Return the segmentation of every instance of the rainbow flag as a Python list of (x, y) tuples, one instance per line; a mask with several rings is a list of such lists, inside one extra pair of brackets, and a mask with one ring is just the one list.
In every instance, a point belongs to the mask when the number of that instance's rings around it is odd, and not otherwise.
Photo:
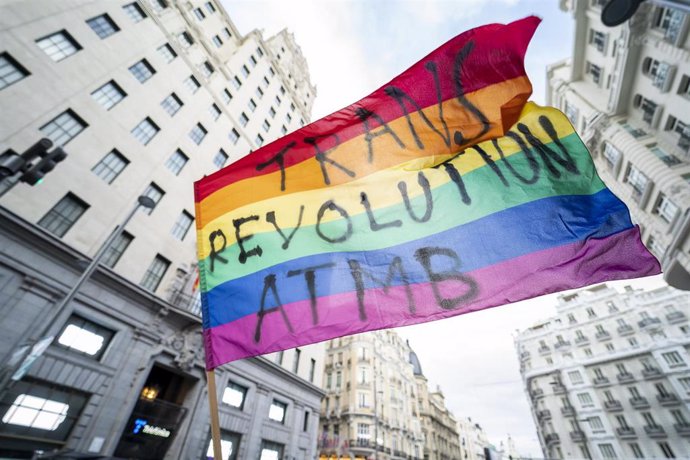
[(465, 32), (441, 46), (388, 84), (354, 104), (271, 143), (195, 184), (200, 279), (207, 367), (211, 369), (229, 361), (366, 331), (426, 322), (598, 282), (660, 273), (659, 264), (640, 242), (639, 230), (631, 223), (627, 207), (608, 190), (597, 175), (589, 153), (562, 112), (526, 102), (532, 90), (523, 66), (524, 53), (540, 19), (530, 17), (505, 25), (492, 24)]

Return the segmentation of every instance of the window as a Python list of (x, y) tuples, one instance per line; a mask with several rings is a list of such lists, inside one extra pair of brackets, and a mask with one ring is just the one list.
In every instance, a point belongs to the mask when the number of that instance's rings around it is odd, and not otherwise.
[(605, 347), (607, 350), (608, 351), (612, 352), (615, 351), (615, 348), (613, 344), (611, 343), (607, 343)]
[(201, 123), (197, 123), (190, 132), (189, 135), (190, 139), (198, 145), (202, 142), (206, 135), (207, 131)]
[(265, 132), (268, 132), (270, 129), (270, 123), (266, 120), (264, 120), (262, 124), (262, 127)]
[(150, 65), (146, 59), (142, 59), (142, 60), (129, 67), (129, 70), (136, 79), (141, 83), (145, 82), (152, 77), (156, 70)]
[(205, 61), (200, 67), (201, 74), (205, 76), (204, 77), (208, 78), (212, 75), (214, 71), (214, 67), (207, 61)]
[(281, 127), (281, 132), (284, 136), (287, 132), (287, 129), (283, 124)]
[(571, 383), (575, 384), (579, 384), (583, 383), (582, 374), (578, 371), (577, 370), (568, 372), (568, 373)]
[(222, 400), (223, 403), (239, 409), (243, 410), (244, 405), (246, 398), (248, 388), (245, 387), (230, 381), (226, 387), (223, 393)]
[(140, 283), (142, 287), (151, 291), (155, 291), (170, 265), (170, 262), (159, 254), (158, 253), (145, 273)]
[(614, 448), (612, 444), (599, 444), (598, 446), (603, 458), (608, 459), (613, 459), (618, 458), (615, 452)]
[(262, 136), (259, 134), (257, 134), (255, 141), (255, 143), (259, 146), (263, 145), (264, 140)]
[(92, 172), (109, 184), (113, 182), (129, 163), (129, 160), (116, 150), (112, 150), (92, 168)]
[(104, 109), (109, 110), (127, 96), (126, 93), (112, 80), (90, 93), (91, 95)]
[(362, 439), (369, 439), (370, 437), (370, 425), (362, 423), (358, 423), (357, 426), (357, 438)]
[(662, 148), (656, 144), (648, 145), (650, 151), (658, 158), (663, 161), (666, 165), (670, 167), (678, 165), (682, 163), (680, 159), (674, 155), (667, 152)]
[(75, 113), (72, 110), (68, 109), (40, 128), (40, 131), (53, 142), (55, 146), (63, 146), (76, 136), (87, 127), (87, 124)]
[(29, 72), (7, 53), (0, 53), (0, 90), (24, 78), (29, 75)]
[(148, 116), (138, 124), (131, 132), (137, 140), (139, 140), (143, 145), (147, 145), (160, 130), (160, 129)]
[(68, 193), (46, 214), (39, 220), (38, 225), (48, 231), (59, 237), (63, 237), (66, 233), (90, 206), (72, 193)]
[(153, 208), (144, 208), (143, 211), (150, 215), (153, 211), (164, 195), (166, 193), (162, 189), (152, 182), (146, 189), (143, 194), (143, 195), (148, 197), (152, 199), (155, 204)]
[(311, 357), (310, 364), (309, 377), (309, 381), (313, 383), (315, 375), (316, 360), (312, 358)]
[(102, 14), (104, 15), (97, 16), (86, 21), (90, 28), (102, 39), (104, 39), (120, 30), (119, 28), (110, 17), (108, 14)]
[(240, 116), (240, 123), (241, 121), (242, 126), (246, 126), (248, 124), (249, 120), (249, 119), (245, 113), (243, 111)]
[(290, 113), (286, 113), (286, 120), (289, 124), (290, 121), (291, 123), (292, 117)]
[(273, 400), (269, 410), (269, 419), (273, 420), (280, 423), (284, 423), (286, 414), (287, 404), (281, 402), (276, 400)]
[(101, 262), (104, 265), (108, 267), (113, 268), (119, 260), (129, 245), (135, 237), (124, 230), (111, 244), (106, 251)]
[(257, 97), (260, 99), (263, 98), (264, 94), (263, 90), (259, 87), (257, 87), (255, 92)]
[(684, 391), (688, 394), (690, 394), (690, 377), (683, 377), (678, 379), (678, 381), (683, 390)]
[(602, 32), (594, 30), (595, 29), (590, 29), (589, 39), (589, 43), (594, 45), (597, 49), (599, 51), (603, 53), (605, 52), (606, 39), (606, 35)]
[(283, 360), (284, 352), (282, 349), (281, 351), (277, 352), (276, 358), (276, 362), (280, 365), (282, 365)]
[(298, 347), (295, 350), (293, 363), (293, 367), (292, 372), (296, 374), (298, 373), (300, 361), (301, 351)]
[(636, 139), (638, 139), (647, 135), (646, 131), (642, 129), (634, 127), (627, 122), (623, 120), (622, 120), (618, 122), (625, 131), (626, 131)]
[(164, 165), (177, 176), (186, 164), (189, 158), (178, 148), (169, 158)]
[(168, 8), (168, 4), (167, 4), (166, 0), (153, 0), (149, 3), (151, 3), (152, 7), (156, 12), (161, 13), (164, 9)]
[[(221, 458), (224, 460), (236, 460), (240, 442), (241, 436), (240, 434), (227, 431), (221, 430), (221, 437), (220, 441), (221, 449)], [(214, 459), (213, 443), (212, 439), (209, 439), (209, 445), (204, 459)]]
[(250, 62), (253, 68), (254, 67), (255, 67), (258, 61), (257, 60), (254, 56), (255, 55), (250, 55)]
[(63, 30), (37, 40), (36, 43), (53, 61), (58, 62), (74, 54), (83, 48), (76, 42), (69, 33)]
[(688, 420), (680, 409), (674, 409), (670, 411), (670, 412), (675, 422), (678, 426), (685, 427), (689, 426)]
[(213, 13), (216, 11), (215, 8), (211, 2), (207, 2), (206, 1), (205, 6), (208, 12), (212, 14)]
[(193, 11), (193, 12), (196, 17), (198, 21), (202, 21), (205, 19), (205, 15), (201, 8), (195, 8)]
[(281, 95), (282, 94), (284, 95), (286, 92), (285, 88), (282, 85), (280, 88)]
[(342, 379), (342, 375), (341, 371), (337, 371), (336, 374), (336, 388), (340, 388), (341, 387)]
[(194, 218), (191, 214), (186, 211), (182, 211), (176, 222), (174, 224), (172, 228), (171, 233), (177, 240), (183, 241), (187, 233), (193, 222)]
[(243, 65), (241, 69), (241, 71), (242, 75), (246, 78), (249, 76), (250, 72), (246, 65)]
[(58, 345), (89, 356), (98, 359), (101, 357), (114, 334), (114, 332), (110, 330), (77, 315), (72, 315), (67, 322), (58, 336), (57, 341)]
[(267, 76), (264, 76), (262, 81), (262, 85), (264, 88), (265, 90), (270, 84), (270, 82)]
[(358, 370), (358, 383), (363, 384), (369, 383), (368, 382), (367, 375), (367, 369), (364, 367), (360, 367)]
[(209, 107), (209, 112), (214, 120), (218, 119), (222, 113), (221, 109), (214, 103)]
[(178, 38), (183, 47), (187, 48), (194, 44), (194, 40), (192, 36), (186, 31), (179, 34)]
[(583, 408), (584, 407), (593, 407), (594, 405), (593, 401), (590, 394), (588, 393), (578, 393), (577, 396), (579, 401)]
[(259, 47), (257, 47), (256, 51), (259, 56), (259, 57), (263, 57), (264, 55), (264, 54), (263, 50)]
[(212, 37), (212, 41), (217, 48), (219, 48), (221, 47), (223, 43), (221, 39), (218, 35), (216, 35)]
[(253, 99), (251, 98), (250, 97), (248, 104), (249, 109), (253, 112), (256, 110), (257, 106), (257, 105)]
[(629, 162), (624, 181), (632, 186), (633, 190), (633, 197), (638, 201), (642, 196), (647, 186), (649, 180), (646, 175), (645, 175), (631, 163)]
[(308, 431), (309, 423), (309, 418), (310, 414), (309, 411), (305, 411), (304, 413), (303, 426), (303, 432), (307, 432)]
[(680, 209), (664, 194), (660, 193), (656, 204), (653, 212), (656, 214), (666, 222), (669, 223), (674, 219)]
[(600, 84), (602, 72), (602, 68), (599, 66), (587, 61), (586, 64), (586, 73), (590, 75), (592, 78), (593, 82), (597, 84), (598, 85)]
[(592, 416), (588, 418), (588, 421), (591, 429), (593, 433), (603, 432), (606, 430), (605, 429), (599, 416)]
[(223, 101), (226, 105), (230, 103), (233, 97), (229, 90), (226, 89), (225, 88), (221, 94), (223, 99)]
[(192, 75), (191, 75), (185, 79), (183, 83), (188, 88), (192, 94), (196, 93), (200, 87), (201, 86), (197, 79)]
[(228, 160), (228, 156), (224, 150), (220, 149), (216, 154), (213, 159), (213, 162), (215, 166), (219, 169), (223, 167), (227, 161)]
[(225, 28), (224, 27), (223, 32), (224, 36), (227, 38), (231, 38), (232, 36), (232, 35), (229, 29)]
[(230, 131), (229, 138), (233, 144), (236, 144), (238, 141), (240, 137), (238, 131), (234, 128)]
[(677, 458), (675, 454), (668, 443), (666, 442), (659, 442), (658, 445), (661, 451), (665, 458), (669, 458), (673, 459)]
[(686, 365), (683, 359), (680, 354), (676, 351), (669, 352), (663, 353), (661, 355), (669, 367), (680, 367)]
[(281, 101), (280, 97), (276, 95), (275, 99), (276, 105), (280, 106), (282, 101)]
[(263, 440), (261, 447), (261, 454), (259, 460), (282, 460), (283, 456), (284, 446), (273, 442)]
[(238, 76), (236, 76), (231, 80), (235, 89), (239, 89), (241, 87), (242, 83)]
[(183, 105), (183, 103), (179, 97), (174, 93), (172, 93), (164, 99), (161, 103), (161, 105), (166, 112), (172, 117), (178, 112)]
[(146, 18), (146, 15), (140, 6), (135, 2), (124, 5), (122, 8), (125, 12), (130, 18), (134, 23), (139, 22)]
[(275, 118), (276, 114), (276, 113), (275, 109), (271, 106), (269, 109), (269, 113), (272, 118)]
[(630, 444), (629, 444), (631, 451), (635, 459), (636, 458), (642, 459), (645, 458), (645, 457), (641, 449), (637, 443), (632, 443)]
[(596, 318), (597, 316), (593, 308), (589, 307), (586, 309), (587, 315), (588, 313), (588, 318)]
[(651, 414), (652, 413), (647, 412), (643, 412), (642, 415), (645, 422), (649, 427), (654, 427), (658, 426), (655, 420)]
[(573, 126), (577, 126), (579, 111), (576, 107), (567, 101), (565, 101), (565, 104), (564, 111)]
[(585, 356), (590, 357), (593, 355), (592, 350), (589, 348), (584, 348), (583, 351), (585, 355)]
[(26, 394), (19, 394), (1, 420), (3, 423), (50, 431), (55, 431), (65, 421), (70, 405), (63, 402), (43, 398)]
[(359, 393), (358, 394), (358, 406), (361, 408), (365, 408), (369, 407), (368, 401), (368, 397), (367, 393), (361, 392)]
[(176, 52), (173, 49), (168, 43), (165, 44), (157, 48), (157, 50), (163, 58), (166, 63), (169, 63), (174, 60), (177, 56)]

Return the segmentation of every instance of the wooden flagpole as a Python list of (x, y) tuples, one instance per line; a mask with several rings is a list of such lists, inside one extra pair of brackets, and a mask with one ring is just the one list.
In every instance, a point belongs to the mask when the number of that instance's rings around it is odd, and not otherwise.
[(214, 457), (214, 460), (222, 460), (221, 441), (219, 419), (219, 413), (217, 399), (217, 394), (214, 369), (206, 371), (207, 377), (208, 394), (211, 424), (212, 441)]

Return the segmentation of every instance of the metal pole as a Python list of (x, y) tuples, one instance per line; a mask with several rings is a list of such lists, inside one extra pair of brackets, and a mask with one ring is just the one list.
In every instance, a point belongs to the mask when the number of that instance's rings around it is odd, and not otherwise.
[[(99, 264), (103, 256), (115, 239), (121, 235), (125, 227), (141, 205), (147, 208), (152, 208), (156, 204), (148, 197), (140, 196), (137, 203), (121, 224), (117, 226), (113, 232), (105, 241), (75, 284), (61, 301), (45, 315), (40, 327), (35, 330), (41, 331), (28, 341), (28, 345), (32, 345), (46, 335), (55, 322), (64, 311), (77, 294), (84, 283), (88, 280)], [(22, 359), (17, 364), (7, 371), (0, 381), (0, 391), (4, 391), (15, 372), (22, 365)]]
[(374, 400), (375, 410), (374, 412), (375, 430), (374, 448), (375, 452), (374, 459), (378, 460), (378, 426), (379, 422), (378, 417), (378, 400), (377, 379), (378, 381), (377, 367), (376, 365), (377, 361), (376, 336), (374, 336), (373, 346), (374, 382)]

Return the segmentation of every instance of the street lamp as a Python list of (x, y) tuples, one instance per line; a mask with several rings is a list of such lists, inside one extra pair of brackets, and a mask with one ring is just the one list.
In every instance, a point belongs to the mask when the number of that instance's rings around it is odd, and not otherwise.
[[(140, 207), (151, 209), (155, 207), (155, 201), (149, 197), (143, 195), (138, 197), (136, 204), (121, 224), (117, 226), (110, 236), (105, 241), (74, 285), (63, 299), (46, 315), (37, 335), (38, 339), (29, 340), (25, 348), (27, 356), (19, 358), (12, 367), (2, 378), (0, 382), (0, 391), (4, 391), (10, 380), (17, 381), (21, 379), (35, 359), (41, 354), (52, 340), (52, 338), (45, 337), (55, 322), (69, 305), (85, 282), (87, 281), (98, 266), (102, 258), (115, 240), (120, 236), (131, 219)], [(39, 346), (42, 342), (45, 346)], [(34, 351), (39, 347), (40, 351)]]

